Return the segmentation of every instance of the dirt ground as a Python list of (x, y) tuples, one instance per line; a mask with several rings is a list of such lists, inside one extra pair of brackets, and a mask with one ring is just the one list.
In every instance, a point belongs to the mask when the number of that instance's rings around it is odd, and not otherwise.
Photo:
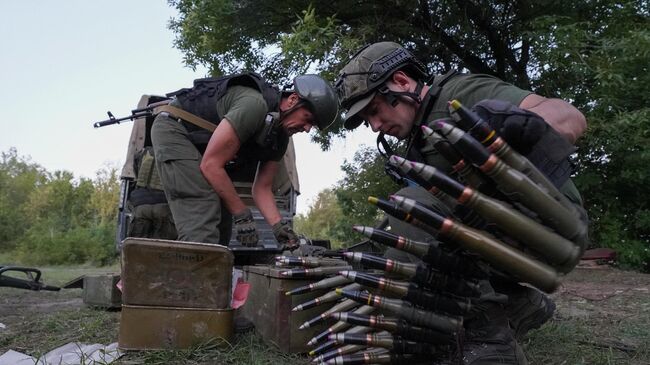
[[(541, 328), (530, 333), (522, 342), (530, 364), (650, 364), (650, 275), (620, 270), (602, 266), (597, 268), (577, 268), (566, 278), (560, 290), (552, 295), (557, 305), (557, 310), (552, 320)], [(38, 292), (0, 287), (0, 354), (10, 349), (36, 355), (71, 341), (82, 341), (108, 344), (116, 341), (119, 322), (119, 311), (111, 311), (92, 309), (83, 306), (81, 289), (63, 290), (59, 292)], [(60, 285), (64, 279), (63, 275), (57, 280), (50, 284)], [(302, 360), (289, 361), (294, 364), (307, 363)], [(128, 361), (128, 355), (123, 363), (140, 363), (137, 361)]]

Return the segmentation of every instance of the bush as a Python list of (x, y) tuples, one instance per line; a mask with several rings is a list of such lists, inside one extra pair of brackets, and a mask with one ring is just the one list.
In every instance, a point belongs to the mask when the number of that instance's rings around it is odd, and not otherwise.
[(53, 265), (76, 264), (108, 265), (114, 261), (116, 256), (113, 244), (115, 225), (103, 225), (95, 227), (77, 227), (65, 232), (57, 232), (50, 225), (42, 224), (31, 228), (19, 241), (16, 250), (16, 256), (19, 261), (26, 264), (41, 265)]

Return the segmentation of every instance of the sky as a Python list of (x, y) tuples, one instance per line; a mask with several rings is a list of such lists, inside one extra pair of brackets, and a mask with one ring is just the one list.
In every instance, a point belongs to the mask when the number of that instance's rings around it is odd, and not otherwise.
[[(192, 85), (193, 79), (207, 76), (205, 67), (194, 71), (184, 65), (182, 53), (173, 47), (174, 34), (167, 27), (169, 20), (178, 14), (163, 0), (118, 0), (104, 1), (72, 0), (52, 1), (23, 0), (19, 1), (0, 1), (0, 103), (2, 110), (0, 120), (0, 151), (5, 152), (14, 146), (20, 156), (26, 156), (49, 171), (64, 170), (73, 172), (76, 177), (94, 178), (97, 171), (108, 166), (122, 167), (132, 125), (128, 123), (94, 129), (92, 123), (106, 118), (106, 111), (110, 110), (116, 117), (129, 115), (143, 94), (162, 94)], [(333, 185), (344, 176), (339, 167), (345, 159), (350, 160), (362, 144), (374, 145), (374, 138), (368, 128), (360, 128), (345, 139), (335, 141), (332, 149), (324, 153), (305, 133), (294, 136), (301, 189), (297, 207), (299, 213), (306, 213), (318, 192)]]

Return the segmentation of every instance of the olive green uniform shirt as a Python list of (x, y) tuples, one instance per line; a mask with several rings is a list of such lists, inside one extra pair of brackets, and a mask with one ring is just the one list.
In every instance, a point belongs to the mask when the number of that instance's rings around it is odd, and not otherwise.
[(280, 129), (276, 148), (261, 145), (267, 131), (265, 120), (268, 109), (267, 104), (263, 98), (261, 93), (254, 89), (243, 86), (231, 86), (227, 91), (217, 102), (217, 110), (222, 119), (225, 118), (230, 123), (239, 139), (241, 146), (237, 157), (249, 161), (279, 161), (283, 156), (286, 151), (288, 143), (288, 136)]
[[(470, 108), (477, 103), (486, 99), (494, 99), (507, 101), (514, 105), (520, 105), (524, 98), (533, 92), (524, 90), (489, 75), (477, 74), (460, 74), (451, 77), (443, 86), (438, 97), (434, 102), (426, 121), (430, 122), (442, 118), (449, 118), (448, 102), (455, 99)], [(444, 171), (451, 172), (451, 165), (435, 149), (430, 143), (425, 143), (419, 150), (426, 164), (437, 167)], [(582, 205), (582, 199), (577, 189), (570, 178), (559, 190), (576, 204)], [(440, 75), (435, 77), (432, 85), (437, 85), (445, 75)]]

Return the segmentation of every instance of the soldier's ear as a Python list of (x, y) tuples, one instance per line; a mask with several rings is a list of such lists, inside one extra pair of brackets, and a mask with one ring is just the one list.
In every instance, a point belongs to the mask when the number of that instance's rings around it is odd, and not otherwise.
[(411, 83), (412, 79), (403, 72), (398, 70), (393, 73), (390, 78), (390, 81), (398, 87), (403, 90), (409, 90)]
[(289, 107), (291, 108), (295, 106), (300, 100), (300, 98), (297, 93), (294, 93), (290, 94), (288, 99), (289, 101)]

